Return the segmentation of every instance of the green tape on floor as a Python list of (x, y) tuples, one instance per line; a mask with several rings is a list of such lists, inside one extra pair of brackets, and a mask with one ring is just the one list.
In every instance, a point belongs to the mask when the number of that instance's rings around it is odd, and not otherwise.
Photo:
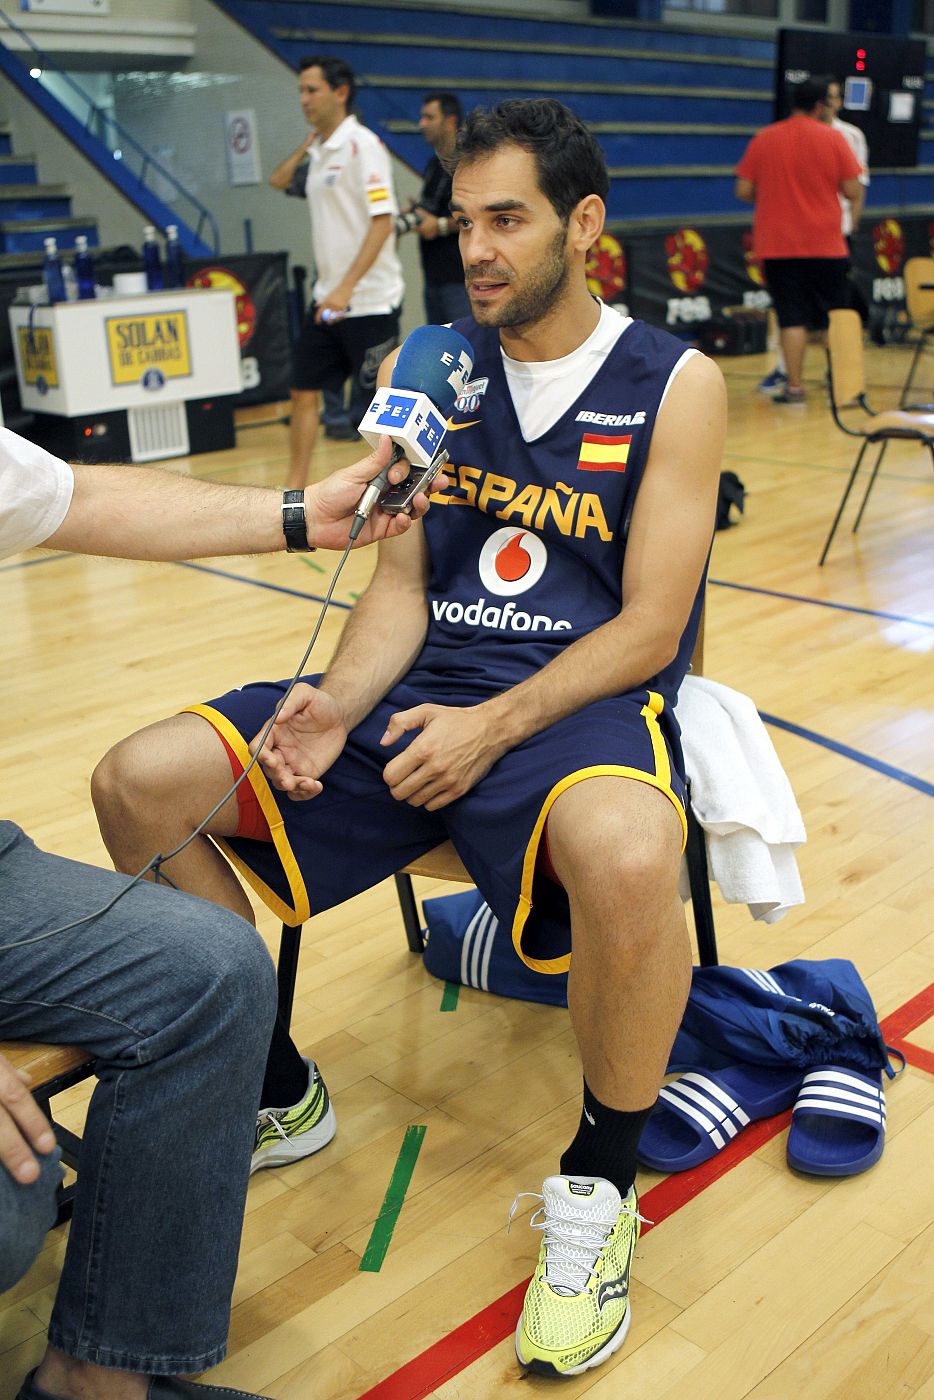
[(457, 983), (450, 981), (446, 981), (444, 990), (440, 1006), (440, 1012), (454, 1012), (457, 1008), (460, 987)]
[(378, 1216), (359, 1266), (359, 1271), (379, 1272), (382, 1267), (405, 1197), (426, 1131), (425, 1125), (407, 1127), (392, 1176)]

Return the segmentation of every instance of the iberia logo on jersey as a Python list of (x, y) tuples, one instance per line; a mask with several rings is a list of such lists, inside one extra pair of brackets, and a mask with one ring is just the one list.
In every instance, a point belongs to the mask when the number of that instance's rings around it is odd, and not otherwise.
[(763, 268), (760, 260), (755, 257), (753, 250), (753, 235), (751, 231), (745, 231), (742, 236), (742, 243), (744, 254), (744, 261), (746, 273), (750, 280), (758, 287), (765, 287), (765, 280)]
[(873, 227), (873, 243), (875, 256), (880, 269), (888, 275), (894, 275), (898, 273), (902, 265), (905, 249), (905, 241), (902, 228), (898, 221), (893, 219), (884, 219)]
[(665, 246), (669, 277), (676, 288), (684, 293), (693, 293), (703, 285), (710, 262), (704, 239), (696, 230), (685, 227), (666, 237)]
[(592, 247), (588, 256), (585, 269), (588, 290), (608, 304), (618, 301), (626, 289), (626, 258), (622, 246), (612, 234), (603, 232)]

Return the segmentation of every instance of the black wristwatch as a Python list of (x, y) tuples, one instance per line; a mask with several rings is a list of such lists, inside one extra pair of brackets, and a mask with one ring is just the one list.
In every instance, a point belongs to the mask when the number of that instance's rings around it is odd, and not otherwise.
[(284, 490), (282, 494), (282, 526), (288, 552), (314, 552), (316, 547), (309, 543), (307, 536), (307, 525), (305, 511), (305, 499), (303, 490)]

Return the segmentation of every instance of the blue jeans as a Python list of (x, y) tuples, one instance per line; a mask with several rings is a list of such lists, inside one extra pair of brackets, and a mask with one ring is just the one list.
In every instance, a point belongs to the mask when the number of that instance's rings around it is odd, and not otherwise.
[[(200, 899), (142, 882), (101, 917), (23, 948), (12, 946), (97, 909), (128, 883), (127, 877), (43, 853), (14, 824), (0, 821), (0, 1037), (87, 1046), (99, 1059), (82, 1143), (73, 1221), (48, 1335), (52, 1345), (71, 1356), (97, 1365), (154, 1374), (188, 1373), (212, 1367), (224, 1357), (258, 1102), (276, 1003), (275, 970), (259, 935), (245, 920)], [(17, 1185), (8, 1178), (0, 1196), (0, 1256), (19, 1212), (8, 1218), (10, 1193), (41, 1193), (41, 1184)]]
[(57, 1188), (62, 1178), (59, 1148), (46, 1155), (35, 1153), (40, 1163), (40, 1177), (28, 1186), (17, 1183), (4, 1166), (0, 1165), (0, 1293), (12, 1287), (28, 1271), (42, 1247), (47, 1232), (55, 1223), (57, 1212)]
[(427, 323), (444, 325), (463, 317), (470, 315), (470, 303), (464, 282), (431, 284), (426, 282), (424, 288), (424, 298)]

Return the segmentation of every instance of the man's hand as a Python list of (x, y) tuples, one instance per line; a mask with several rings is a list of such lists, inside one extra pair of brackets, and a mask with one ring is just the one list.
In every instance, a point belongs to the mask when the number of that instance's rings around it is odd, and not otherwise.
[(315, 314), (315, 320), (317, 324), (322, 324), (323, 312), (327, 310), (342, 315), (346, 313), (350, 308), (352, 288), (347, 288), (344, 284), (340, 284), (317, 303)]
[(38, 1179), (40, 1167), (32, 1149), (44, 1154), (51, 1152), (55, 1145), (55, 1138), (50, 1126), (26, 1087), (30, 1078), (23, 1072), (15, 1070), (8, 1060), (0, 1054), (0, 1160), (16, 1181), (27, 1185)]
[[(324, 481), (310, 487), (306, 492), (306, 508), (309, 542), (318, 547), (340, 549), (346, 545), (354, 510), (365, 488), (389, 460), (391, 449), (390, 438), (382, 437), (378, 448), (367, 457), (344, 469), (335, 472)], [(415, 498), (411, 518), (407, 514), (387, 515), (375, 507), (354, 545), (363, 545), (405, 533), (414, 519), (423, 515), (429, 507), (428, 496), (421, 491)], [(389, 479), (393, 485), (406, 478), (410, 469), (407, 461), (402, 460), (391, 469)], [(430, 485), (431, 493), (447, 488), (448, 480), (441, 472)]]
[(421, 238), (431, 241), (441, 236), (438, 217), (428, 211), (421, 206), (417, 206), (417, 212), (421, 219), (416, 229)]
[(405, 733), (415, 729), (422, 731), (405, 750), (386, 765), (383, 776), (394, 798), (431, 811), (438, 810), (461, 797), (482, 779), (508, 746), (491, 740), (482, 705), (465, 708), (423, 704), (393, 715), (380, 742), (384, 747), (393, 744)]
[[(283, 706), (259, 756), (259, 762), (271, 783), (297, 802), (318, 796), (323, 788), (320, 779), (344, 749), (347, 733), (337, 701), (330, 694), (300, 681), (294, 688)], [(249, 747), (255, 753), (258, 734)]]

